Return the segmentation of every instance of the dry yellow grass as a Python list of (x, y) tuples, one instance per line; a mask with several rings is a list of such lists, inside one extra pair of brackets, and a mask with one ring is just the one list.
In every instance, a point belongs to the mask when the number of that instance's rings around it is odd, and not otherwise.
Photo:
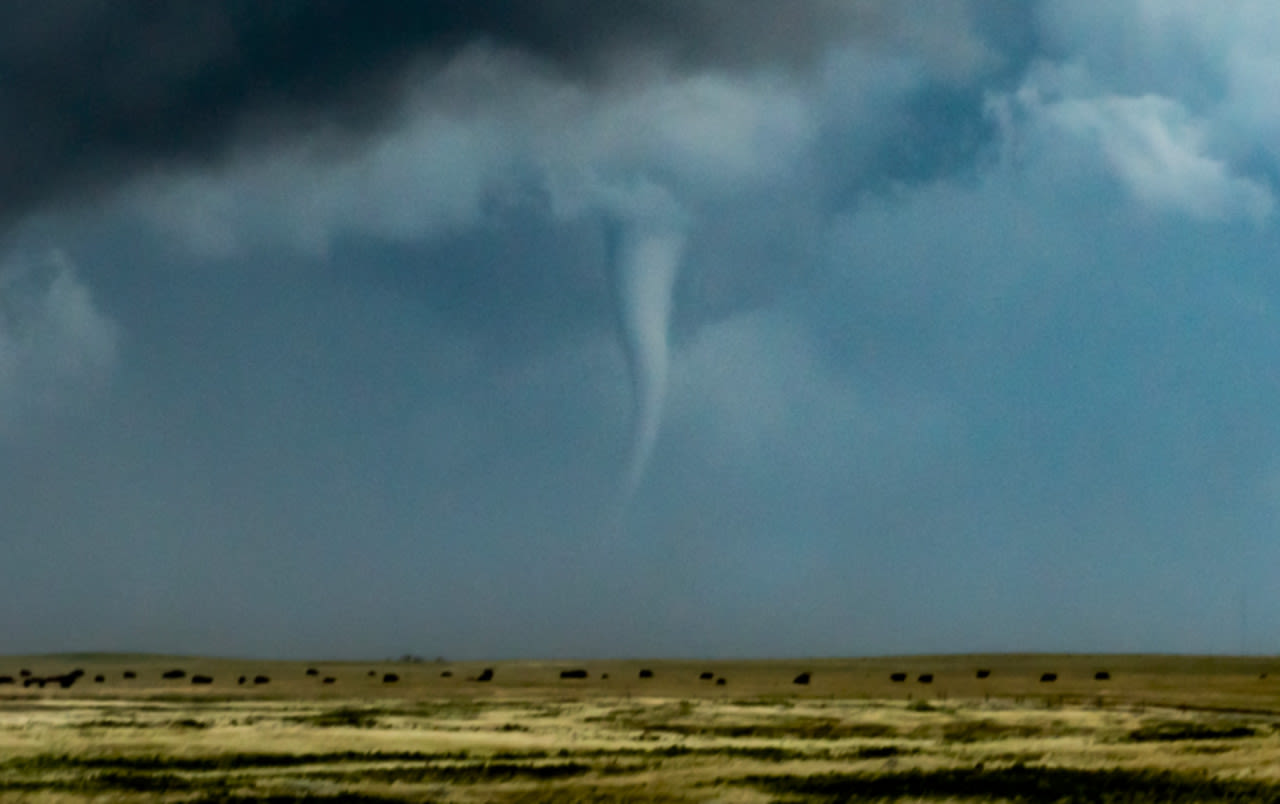
[[(507, 662), (485, 664), (286, 662), (158, 657), (80, 655), (0, 658), (0, 675), (50, 676), (81, 667), (86, 675), (70, 688), (0, 685), (0, 796), (7, 801), (291, 801), (295, 800), (511, 802), (594, 801), (1094, 801), (1113, 793), (1124, 801), (1280, 800), (1280, 680), (1268, 659), (1118, 656), (969, 656), (847, 660), (698, 662), (680, 661)], [(560, 669), (587, 668), (587, 680), (560, 680)], [(189, 677), (164, 681), (162, 672), (180, 666)], [(488, 665), (496, 674), (490, 683), (470, 682)], [(264, 686), (236, 682), (259, 674), (272, 677)], [(213, 684), (191, 685), (190, 674), (211, 675)], [(802, 670), (813, 674), (806, 687), (791, 682)], [(889, 681), (892, 672), (908, 673), (907, 683)], [(704, 670), (726, 684), (698, 680)], [(1053, 684), (1039, 681), (1045, 671), (1058, 674)], [(381, 680), (390, 671), (401, 678), (392, 685)], [(931, 685), (915, 680), (931, 672)]]

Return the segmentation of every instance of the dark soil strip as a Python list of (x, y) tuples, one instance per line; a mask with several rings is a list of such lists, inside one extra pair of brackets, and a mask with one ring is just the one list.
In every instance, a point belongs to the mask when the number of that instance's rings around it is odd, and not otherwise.
[(816, 802), (874, 801), (929, 797), (982, 801), (994, 799), (1039, 804), (1138, 804), (1209, 802), (1280, 802), (1280, 786), (1262, 782), (1216, 779), (1203, 774), (1145, 771), (1046, 768), (1015, 765), (996, 769), (959, 769), (878, 774), (830, 774), (806, 776), (759, 775), (721, 781), (751, 785), (776, 795), (801, 796)]

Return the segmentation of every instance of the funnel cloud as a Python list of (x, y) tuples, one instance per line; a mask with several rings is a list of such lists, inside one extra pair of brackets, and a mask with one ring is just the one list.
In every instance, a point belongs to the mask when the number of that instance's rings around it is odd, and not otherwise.
[(633, 395), (633, 439), (623, 487), (626, 499), (630, 499), (640, 487), (661, 426), (662, 412), (667, 393), (670, 358), (669, 334), (674, 290), (686, 237), (677, 223), (648, 219), (625, 221), (618, 226), (613, 252), (613, 278), (619, 333), (628, 363)]

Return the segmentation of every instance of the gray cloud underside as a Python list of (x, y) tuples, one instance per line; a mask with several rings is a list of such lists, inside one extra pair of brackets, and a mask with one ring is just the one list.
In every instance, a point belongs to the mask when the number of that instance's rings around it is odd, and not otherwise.
[(896, 22), (880, 2), (733, 0), (662, 0), (587, 2), (580, 0), (439, 0), (427, 3), (350, 0), (282, 0), (268, 5), (246, 0), (210, 4), (188, 0), (159, 4), (136, 0), (57, 0), (47, 3), (11, 4), (0, 12), (0, 169), (7, 181), (0, 198), (0, 215), (9, 218), (52, 199), (109, 186), (131, 172), (176, 162), (208, 163), (234, 148), (324, 125), (355, 136), (371, 132), (395, 117), (409, 67), (442, 62), (467, 44), (482, 42), (527, 54), (567, 79), (592, 83), (633, 80), (656, 60), (682, 70), (713, 65), (727, 69), (807, 61), (827, 44), (855, 32), (874, 37), (889, 34)]

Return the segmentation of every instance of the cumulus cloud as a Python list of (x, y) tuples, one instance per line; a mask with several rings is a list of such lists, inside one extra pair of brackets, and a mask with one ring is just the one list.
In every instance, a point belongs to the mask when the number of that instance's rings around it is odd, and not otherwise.
[[(532, 193), (546, 196), (556, 216), (565, 219), (644, 206), (647, 187), (661, 186), (692, 206), (729, 197), (735, 192), (790, 180), (814, 137), (815, 115), (798, 88), (780, 79), (709, 75), (675, 76), (669, 82), (595, 94), (533, 73), (521, 78), (517, 57), (481, 48), (470, 52), (446, 71), (424, 77), (399, 126), (371, 139), (359, 151), (335, 151), (323, 136), (260, 153), (217, 171), (159, 171), (138, 177), (122, 191), (122, 207), (160, 231), (175, 235), (195, 253), (219, 258), (257, 247), (283, 246), (324, 255), (337, 237), (359, 235), (401, 241), (429, 240), (483, 222)], [(462, 109), (438, 103), (440, 95), (486, 96)]]
[(10, 259), (0, 270), (0, 431), (13, 426), (28, 416), (49, 412), (75, 403), (78, 396), (108, 376), (116, 358), (117, 326), (96, 306), (89, 291), (66, 256), (56, 252), (38, 260)]
[(1234, 174), (1224, 159), (1208, 154), (1205, 126), (1189, 118), (1185, 109), (1169, 99), (1147, 96), (1136, 98), (1105, 97), (1090, 101), (1063, 101), (1050, 112), (1052, 118), (1067, 131), (1095, 139), (1116, 174), (1138, 200), (1152, 206), (1184, 211), (1196, 218), (1209, 219), (1241, 215), (1255, 219), (1267, 217), (1275, 203), (1268, 188), (1259, 182)]
[(223, 259), (259, 250), (294, 250), (310, 256), (325, 257), (337, 238), (355, 233), (395, 241), (431, 239), (480, 222), (487, 202), (507, 183), (503, 168), (510, 165), (508, 134), (492, 121), (462, 122), (426, 115), (402, 129), (369, 144), (367, 148), (338, 161), (323, 153), (324, 147), (301, 143), (254, 155), (217, 171), (156, 173), (133, 181), (122, 191), (114, 215), (136, 218), (153, 232), (172, 238), (181, 249), (196, 257)]
[(1271, 3), (1250, 1), (1210, 7), (1192, 2), (1041, 3), (1040, 24), (1051, 55), (1030, 76), (1025, 88), (1047, 92), (1043, 101), (1065, 128), (1095, 139), (1120, 179), (1143, 202), (1180, 209), (1196, 217), (1238, 215), (1256, 218), (1269, 213), (1280, 168), (1280, 106), (1275, 102), (1280, 62), (1273, 47), (1274, 33), (1280, 26), (1280, 11)]
[(1178, 101), (1153, 95), (1130, 97), (1107, 94), (1090, 97), (1073, 97), (1047, 101), (1025, 88), (1018, 96), (1024, 114), (1037, 118), (1031, 125), (1042, 125), (1091, 149), (1105, 161), (1110, 172), (1139, 203), (1159, 210), (1179, 212), (1204, 220), (1241, 216), (1258, 221), (1270, 215), (1275, 202), (1268, 187), (1261, 182), (1235, 173), (1225, 159), (1210, 152), (1206, 121), (1196, 120)]

